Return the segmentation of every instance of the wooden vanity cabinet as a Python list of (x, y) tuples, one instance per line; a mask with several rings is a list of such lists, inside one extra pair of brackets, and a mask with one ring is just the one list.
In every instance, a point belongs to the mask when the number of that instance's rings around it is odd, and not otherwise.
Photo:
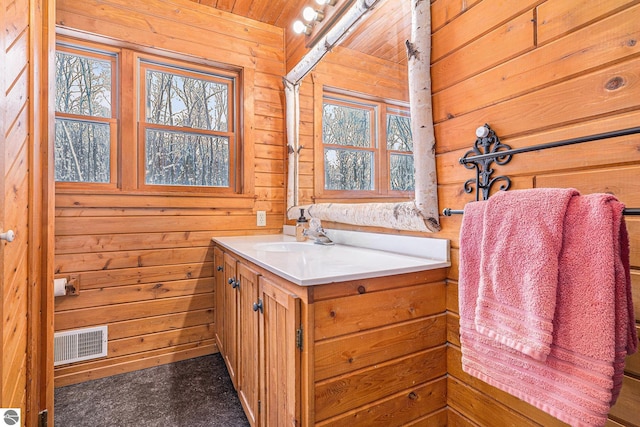
[[(354, 426), (446, 425), (446, 293), (445, 268), (398, 275), (310, 286), (298, 286), (224, 249), (224, 277), (238, 278), (237, 299), (224, 299), (223, 304), (237, 304), (235, 311), (227, 307), (216, 307), (225, 317), (217, 322), (217, 327), (224, 326), (224, 331), (216, 331), (216, 337), (222, 336), (220, 349), (228, 366), (236, 373), (237, 391), (252, 427), (311, 426)], [(229, 353), (236, 351), (237, 364), (233, 367)], [(230, 287), (216, 277), (217, 289)]]
[(261, 363), (261, 426), (277, 427), (284, 426), (299, 426), (301, 409), (301, 359), (302, 349), (301, 308), (301, 299), (295, 294), (280, 287), (272, 280), (262, 276), (259, 279), (259, 300), (260, 334), (259, 359)]
[(229, 253), (226, 253), (216, 247), (214, 251), (214, 263), (216, 266), (215, 281), (216, 315), (216, 329), (215, 334), (217, 345), (225, 363), (234, 387), (237, 391), (238, 387), (238, 340), (239, 320), (238, 309), (239, 305), (238, 301), (239, 297), (237, 275), (236, 271), (237, 259)]
[(215, 290), (214, 294), (215, 302), (215, 328), (214, 335), (217, 347), (221, 354), (225, 354), (225, 350), (224, 333), (226, 328), (225, 325), (225, 314), (224, 312), (226, 292), (225, 285), (226, 280), (224, 270), (224, 253), (217, 245), (214, 249), (214, 282)]
[(214, 251), (215, 264), (222, 269), (216, 268), (216, 340), (249, 423), (254, 427), (274, 427), (299, 425), (300, 403), (300, 351), (296, 344), (297, 331), (300, 327), (300, 301), (297, 296), (279, 287), (272, 281), (261, 276), (255, 267), (216, 247)]
[(260, 343), (258, 310), (254, 310), (254, 304), (258, 304), (258, 272), (252, 269), (242, 262), (238, 262), (236, 266), (237, 279), (238, 305), (237, 309), (238, 321), (237, 349), (238, 353), (237, 388), (238, 396), (249, 421), (252, 426), (259, 426), (258, 415), (260, 409), (260, 383), (259, 379), (260, 369), (259, 347)]

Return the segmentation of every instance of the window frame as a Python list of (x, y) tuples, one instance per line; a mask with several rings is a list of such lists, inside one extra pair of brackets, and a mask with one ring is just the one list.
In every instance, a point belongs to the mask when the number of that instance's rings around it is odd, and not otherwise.
[[(320, 89), (316, 91), (316, 99), (320, 100), (315, 109), (315, 133), (314, 168), (317, 172), (314, 181), (314, 191), (317, 199), (324, 199), (328, 201), (350, 199), (372, 200), (381, 199), (395, 199), (400, 200), (413, 197), (415, 191), (392, 190), (390, 180), (390, 158), (392, 154), (409, 154), (413, 155), (413, 151), (399, 151), (387, 149), (387, 114), (392, 114), (410, 117), (409, 107), (405, 103), (378, 99), (370, 96), (344, 92), (320, 85)], [(343, 104), (350, 107), (361, 108), (365, 107), (370, 108), (375, 112), (375, 118), (372, 124), (372, 136), (374, 140), (372, 144), (374, 155), (374, 180), (374, 190), (333, 190), (325, 188), (325, 178), (324, 157), (325, 147), (354, 148), (350, 146), (334, 145), (328, 145), (324, 143), (323, 134), (323, 118), (324, 104), (328, 98), (332, 104)]]
[[(111, 143), (110, 184), (99, 183), (54, 181), (56, 194), (110, 194), (191, 197), (226, 197), (247, 199), (255, 197), (255, 167), (252, 156), (254, 151), (253, 116), (255, 109), (253, 97), (255, 72), (253, 68), (235, 64), (228, 64), (176, 52), (165, 51), (97, 36), (86, 37), (84, 33), (58, 29), (56, 36), (56, 50), (60, 47), (98, 52), (107, 52), (116, 56), (116, 64), (111, 77), (117, 76), (112, 94), (116, 99), (112, 113), (117, 131), (111, 133)], [(234, 76), (233, 100), (235, 111), (229, 119), (234, 121), (236, 152), (229, 170), (233, 177), (233, 186), (226, 187), (176, 186), (140, 185), (140, 160), (144, 152), (139, 150), (139, 101), (138, 94), (140, 86), (138, 61), (141, 57), (164, 64), (188, 69), (201, 70), (207, 74)]]
[(398, 155), (406, 155), (410, 154), (413, 159), (414, 150), (408, 151), (395, 150), (387, 148), (387, 139), (388, 135), (387, 130), (387, 119), (388, 115), (393, 115), (411, 118), (409, 107), (402, 107), (385, 103), (386, 110), (384, 114), (384, 151), (386, 155), (387, 166), (384, 170), (387, 174), (385, 181), (387, 185), (387, 191), (389, 194), (400, 195), (413, 196), (415, 192), (415, 158), (414, 161), (414, 190), (393, 190), (391, 187), (391, 156), (395, 154)]
[[(331, 104), (349, 108), (356, 108), (367, 112), (370, 119), (369, 147), (356, 147), (351, 145), (329, 144), (325, 144), (324, 139), (323, 130), (324, 120), (322, 120), (321, 131), (321, 140), (322, 144), (321, 155), (323, 160), (322, 163), (321, 185), (325, 193), (344, 192), (358, 196), (370, 196), (376, 194), (376, 190), (379, 186), (377, 181), (380, 179), (379, 168), (380, 157), (378, 153), (379, 149), (378, 145), (378, 130), (379, 126), (378, 111), (380, 107), (377, 103), (365, 102), (359, 99), (344, 96), (338, 97), (325, 94), (322, 101), (322, 112), (321, 117), (324, 117), (324, 106), (329, 99)], [(373, 157), (372, 166), (372, 175), (371, 184), (374, 189), (366, 190), (337, 190), (327, 189), (325, 180), (326, 172), (324, 167), (325, 163), (325, 149), (365, 152), (372, 153)]]
[[(235, 194), (241, 192), (239, 183), (242, 172), (239, 167), (242, 151), (241, 136), (239, 119), (240, 115), (238, 110), (240, 102), (238, 86), (240, 81), (240, 74), (216, 69), (214, 73), (211, 69), (182, 61), (178, 62), (167, 58), (159, 58), (155, 56), (143, 54), (138, 54), (136, 60), (136, 74), (139, 82), (137, 102), (138, 120), (137, 118), (138, 130), (137, 135), (138, 155), (137, 180), (139, 189), (151, 192), (184, 192), (226, 194)], [(149, 129), (187, 134), (197, 134), (211, 136), (223, 136), (229, 138), (229, 185), (225, 187), (174, 185), (150, 184), (146, 183), (146, 145), (145, 132)], [(146, 119), (146, 70), (176, 73), (182, 76), (226, 84), (229, 89), (229, 98), (227, 115), (229, 119), (227, 131), (212, 131), (203, 129), (148, 123)], [(188, 132), (183, 131), (188, 128)]]
[(112, 190), (118, 189), (119, 181), (118, 177), (119, 165), (119, 114), (120, 110), (119, 99), (119, 61), (120, 49), (95, 44), (83, 41), (68, 41), (64, 39), (58, 39), (56, 43), (56, 52), (97, 59), (111, 63), (111, 117), (89, 116), (60, 112), (55, 109), (54, 114), (54, 120), (71, 120), (75, 122), (81, 122), (103, 124), (108, 124), (110, 131), (110, 161), (109, 168), (110, 178), (109, 182), (61, 181), (57, 181), (54, 174), (55, 187), (60, 190), (71, 189)]

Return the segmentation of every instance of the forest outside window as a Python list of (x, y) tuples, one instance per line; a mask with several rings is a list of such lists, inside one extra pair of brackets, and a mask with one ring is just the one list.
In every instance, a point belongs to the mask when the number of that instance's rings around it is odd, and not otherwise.
[(94, 50), (59, 45), (56, 54), (56, 77), (55, 148), (54, 152), (55, 164), (55, 180), (60, 183), (91, 183), (109, 187), (116, 187), (116, 147), (117, 135), (115, 79), (117, 58), (115, 52), (98, 52)]
[(408, 110), (384, 103), (343, 96), (325, 95), (323, 103), (322, 118), (323, 194), (328, 195), (354, 197), (398, 196), (408, 194), (414, 190), (414, 176), (410, 116)]
[(98, 43), (63, 37), (59, 37), (56, 52), (56, 95), (54, 156), (56, 188), (62, 191), (81, 192), (92, 191), (169, 192), (187, 195), (222, 194), (237, 194), (251, 189), (243, 188), (244, 177), (240, 131), (240, 93), (243, 82), (241, 71), (203, 64), (188, 62), (188, 58), (168, 58)]
[(235, 131), (236, 127), (235, 100), (235, 75), (216, 75), (199, 70), (154, 63), (142, 60), (140, 64), (140, 79), (141, 83), (139, 137), (141, 152), (140, 172), (143, 186), (152, 186), (169, 190), (184, 187), (216, 188), (222, 190), (235, 190), (237, 147)]
[(411, 121), (409, 111), (387, 107), (386, 124), (386, 137), (389, 171), (389, 187), (391, 191), (413, 191), (415, 187), (414, 162), (413, 153), (413, 143), (411, 129)]

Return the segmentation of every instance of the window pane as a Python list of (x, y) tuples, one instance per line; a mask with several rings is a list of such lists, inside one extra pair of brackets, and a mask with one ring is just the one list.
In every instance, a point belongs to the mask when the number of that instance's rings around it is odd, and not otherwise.
[(55, 124), (55, 181), (71, 182), (110, 183), (110, 124), (61, 119), (56, 119)]
[(224, 132), (228, 131), (228, 109), (229, 89), (227, 85), (211, 81), (162, 72), (154, 70), (147, 70), (146, 75), (147, 90), (146, 109), (146, 119), (148, 123), (220, 131)]
[(412, 155), (396, 154), (390, 154), (390, 186), (391, 190), (402, 191), (411, 191), (415, 189), (414, 166), (414, 160)]
[(325, 189), (330, 190), (372, 190), (374, 177), (373, 166), (373, 153), (366, 151), (329, 149), (325, 149), (324, 155), (325, 185)]
[(111, 108), (111, 93), (112, 73), (110, 61), (57, 52), (56, 57), (56, 111), (65, 113), (97, 117), (112, 117)]
[(410, 117), (391, 114), (387, 114), (387, 149), (398, 151), (413, 151), (413, 146)]
[(369, 110), (349, 107), (327, 103), (324, 103), (323, 108), (322, 128), (323, 134), (323, 143), (327, 144), (360, 147), (371, 147), (371, 118)]
[(145, 180), (147, 184), (162, 185), (229, 187), (229, 139), (225, 137), (219, 137), (190, 133), (172, 132), (147, 129), (145, 142), (146, 164)]

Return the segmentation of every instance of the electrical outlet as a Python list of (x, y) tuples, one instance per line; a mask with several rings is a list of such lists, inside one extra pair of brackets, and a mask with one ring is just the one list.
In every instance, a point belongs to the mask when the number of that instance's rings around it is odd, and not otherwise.
[(266, 226), (267, 221), (266, 212), (267, 211), (257, 211), (257, 226), (263, 227)]

